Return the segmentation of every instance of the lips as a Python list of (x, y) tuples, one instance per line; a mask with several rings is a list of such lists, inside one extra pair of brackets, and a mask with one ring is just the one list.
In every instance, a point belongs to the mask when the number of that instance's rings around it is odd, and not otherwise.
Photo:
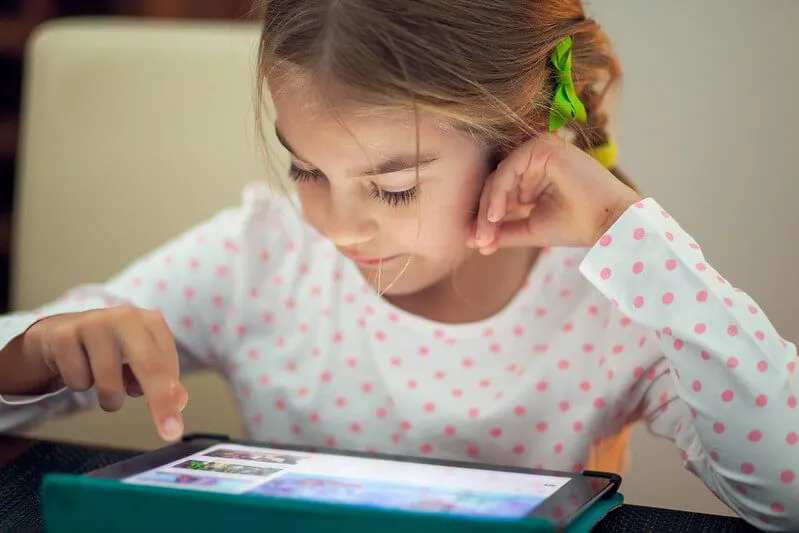
[(368, 257), (349, 254), (343, 254), (358, 265), (368, 267), (378, 267), (382, 265), (385, 265), (399, 258), (399, 255), (378, 257)]

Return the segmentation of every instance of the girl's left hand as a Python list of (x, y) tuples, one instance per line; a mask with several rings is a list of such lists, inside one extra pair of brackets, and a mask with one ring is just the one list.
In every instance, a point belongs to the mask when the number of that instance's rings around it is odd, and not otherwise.
[(621, 182), (592, 157), (565, 140), (548, 135), (527, 142), (511, 153), (488, 178), (483, 189), (474, 234), (468, 245), (487, 255), (493, 253), (500, 247), (533, 247), (568, 246), (591, 247), (631, 205), (641, 200), (640, 195)]

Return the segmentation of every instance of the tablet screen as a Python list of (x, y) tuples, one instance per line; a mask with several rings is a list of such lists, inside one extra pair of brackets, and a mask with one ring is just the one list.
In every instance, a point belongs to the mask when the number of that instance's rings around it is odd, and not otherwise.
[(285, 498), (422, 512), (445, 513), (464, 516), (515, 519), (526, 517), (546, 499), (569, 482), (571, 478), (534, 474), (396, 461), (353, 456), (290, 451), (233, 444), (218, 444), (159, 467), (123, 479), (123, 482), (216, 492)]

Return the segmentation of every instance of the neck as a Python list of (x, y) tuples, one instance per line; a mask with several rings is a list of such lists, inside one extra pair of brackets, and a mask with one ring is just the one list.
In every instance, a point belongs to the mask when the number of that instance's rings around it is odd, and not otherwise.
[(530, 271), (538, 256), (539, 249), (527, 248), (509, 248), (500, 250), (491, 256), (483, 256), (476, 252), (451, 274), (432, 286), (412, 294), (386, 297), (391, 303), (409, 312), (438, 322), (451, 324), (475, 322), (491, 317), (507, 306), (526, 281)]

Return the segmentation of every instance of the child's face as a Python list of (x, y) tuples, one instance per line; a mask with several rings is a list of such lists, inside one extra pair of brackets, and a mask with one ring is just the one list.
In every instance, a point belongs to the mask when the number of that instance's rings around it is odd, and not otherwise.
[(482, 185), (489, 172), (487, 150), (468, 135), (422, 114), (418, 118), (418, 183), (417, 178), (417, 122), (413, 112), (371, 113), (339, 110), (335, 115), (313, 104), (308, 92), (294, 87), (284, 90), (274, 87), (272, 92), (277, 114), (276, 126), (279, 135), (292, 153), (292, 164), (299, 169), (298, 193), (304, 216), (313, 227), (333, 242), (343, 254), (351, 258), (369, 281), (388, 295), (411, 294), (443, 281), (475, 253), (466, 247)]

